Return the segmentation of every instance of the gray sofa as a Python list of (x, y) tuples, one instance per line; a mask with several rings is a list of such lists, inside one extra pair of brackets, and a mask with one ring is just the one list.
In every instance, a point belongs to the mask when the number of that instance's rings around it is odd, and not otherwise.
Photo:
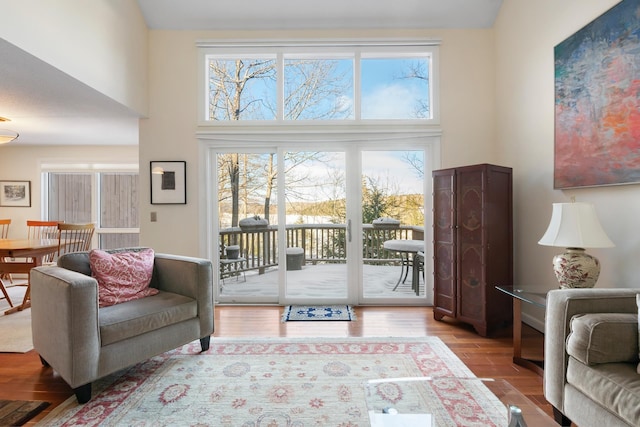
[(563, 289), (550, 291), (547, 300), (545, 331), (544, 395), (554, 408), (554, 414), (557, 422), (562, 425), (570, 425), (572, 421), (580, 427), (640, 426), (640, 375), (637, 370), (638, 364), (638, 308), (635, 295), (640, 293), (640, 289)]
[[(155, 253), (151, 286), (159, 289), (159, 294), (106, 307), (99, 308), (97, 282), (91, 275), (88, 251), (62, 255), (55, 266), (43, 266), (31, 270), (31, 309), (33, 344), (45, 366), (50, 366), (73, 388), (79, 403), (85, 403), (91, 399), (91, 382), (102, 377), (198, 339), (203, 352), (209, 348), (210, 337), (214, 329), (214, 314), (212, 265), (210, 260)], [(140, 248), (127, 248), (109, 252), (140, 250)]]

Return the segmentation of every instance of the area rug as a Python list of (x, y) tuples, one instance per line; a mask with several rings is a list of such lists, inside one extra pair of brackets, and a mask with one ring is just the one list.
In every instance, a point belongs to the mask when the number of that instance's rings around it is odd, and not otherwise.
[[(293, 426), (331, 426), (352, 427), (369, 425), (365, 394), (365, 383), (371, 379), (427, 376), (448, 378), (473, 377), (472, 373), (439, 338), (431, 337), (410, 338), (224, 339), (213, 337), (209, 351), (201, 353), (198, 340), (94, 383), (94, 398), (85, 405), (79, 405), (72, 396), (41, 421), (37, 426), (238, 426), (242, 427)], [(435, 386), (422, 396), (430, 401), (436, 426), (483, 426), (506, 425), (507, 417), (506, 409), (481, 381), (447, 380), (444, 387)], [(378, 396), (388, 400), (391, 406), (400, 404), (403, 400), (415, 398), (411, 393), (403, 394), (391, 382), (388, 387), (382, 387)]]
[(22, 425), (38, 414), (50, 404), (49, 402), (39, 401), (4, 400), (0, 400), (0, 426), (20, 426)]
[(314, 321), (318, 320), (322, 321), (326, 320), (333, 321), (348, 321), (355, 320), (355, 314), (352, 307), (347, 305), (304, 306), (298, 305), (285, 306), (282, 318), (282, 322), (291, 321)]
[[(0, 352), (25, 353), (33, 349), (31, 326), (31, 308), (7, 315), (3, 312), (11, 307), (5, 299), (0, 300), (0, 338)], [(26, 290), (26, 286), (10, 286), (7, 290), (14, 305), (20, 304), (24, 296)]]

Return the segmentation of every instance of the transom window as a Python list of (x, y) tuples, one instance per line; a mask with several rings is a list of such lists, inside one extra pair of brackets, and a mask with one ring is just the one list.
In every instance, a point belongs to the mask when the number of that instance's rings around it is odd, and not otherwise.
[(405, 40), (401, 41), (287, 42), (200, 42), (202, 63), (204, 100), (201, 115), (203, 125), (236, 122), (305, 122), (338, 124), (359, 121), (418, 121), (424, 124), (438, 124), (437, 81), (437, 64), (438, 42), (431, 40)]

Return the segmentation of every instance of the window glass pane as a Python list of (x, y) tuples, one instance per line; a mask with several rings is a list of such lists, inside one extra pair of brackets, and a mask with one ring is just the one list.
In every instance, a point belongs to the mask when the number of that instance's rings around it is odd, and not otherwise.
[(295, 59), (291, 58), (284, 61), (284, 116), (286, 120), (316, 120), (339, 119), (353, 119), (353, 59)]
[(139, 246), (139, 233), (107, 233), (99, 235), (99, 248), (104, 250), (109, 249), (113, 249), (129, 247), (134, 247)]
[(139, 183), (138, 174), (116, 173), (100, 173), (100, 213), (99, 222), (101, 228), (135, 228), (139, 227), (138, 203), (138, 185)]
[(86, 223), (91, 222), (91, 174), (59, 173), (48, 173), (48, 219), (51, 220), (63, 221), (69, 223)]
[(361, 63), (361, 87), (362, 119), (414, 119), (431, 118), (429, 62), (429, 58), (362, 58)]
[(209, 109), (208, 120), (234, 121), (239, 120), (274, 120), (276, 116), (276, 63), (274, 59), (254, 59), (247, 58), (230, 60), (220, 59), (212, 59), (208, 60), (209, 74)]
[(276, 223), (277, 215), (276, 208), (270, 204), (276, 198), (277, 182), (277, 169), (275, 153), (224, 153), (217, 156), (218, 167), (218, 181), (219, 223), (220, 229), (239, 226), (239, 220), (249, 217), (259, 216), (268, 220), (270, 224)]

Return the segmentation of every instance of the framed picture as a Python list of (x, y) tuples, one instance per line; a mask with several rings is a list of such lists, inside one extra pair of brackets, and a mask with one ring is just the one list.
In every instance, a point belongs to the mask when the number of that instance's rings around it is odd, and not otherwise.
[(186, 204), (186, 161), (150, 161), (150, 168), (151, 198), (151, 204)]
[(554, 188), (558, 189), (640, 183), (640, 86), (638, 78), (640, 74), (640, 8), (637, 0), (624, 0), (554, 47), (555, 72), (555, 135), (554, 158)]
[(30, 181), (0, 181), (0, 207), (31, 207), (31, 194)]

